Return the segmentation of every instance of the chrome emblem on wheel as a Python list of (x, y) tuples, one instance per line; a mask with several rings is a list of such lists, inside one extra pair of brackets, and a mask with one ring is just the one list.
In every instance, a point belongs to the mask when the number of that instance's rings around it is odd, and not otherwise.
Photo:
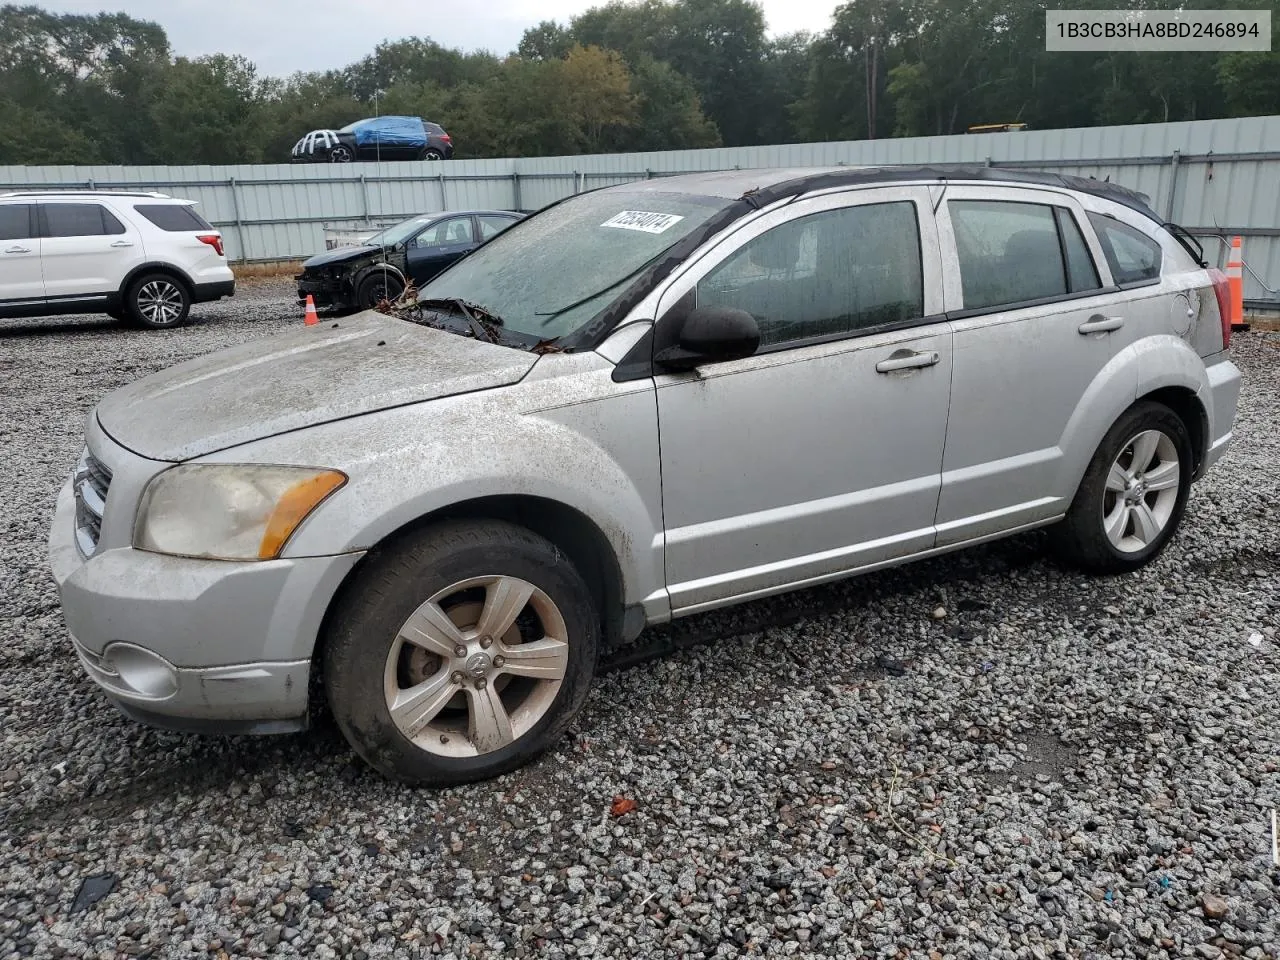
[(470, 657), (466, 662), (466, 672), (476, 679), (481, 679), (486, 676), (490, 665), (490, 659), (486, 654), (478, 653)]

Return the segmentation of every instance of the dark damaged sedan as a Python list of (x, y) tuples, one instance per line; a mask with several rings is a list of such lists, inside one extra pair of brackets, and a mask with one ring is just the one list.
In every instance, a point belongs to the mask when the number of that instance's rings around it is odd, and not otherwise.
[(297, 278), (299, 301), (311, 294), (317, 306), (356, 310), (371, 309), (383, 299), (396, 299), (410, 282), (419, 287), (457, 260), (522, 218), (521, 214), (504, 211), (455, 211), (413, 217), (386, 229), (370, 238), (364, 245), (334, 249), (306, 260)]

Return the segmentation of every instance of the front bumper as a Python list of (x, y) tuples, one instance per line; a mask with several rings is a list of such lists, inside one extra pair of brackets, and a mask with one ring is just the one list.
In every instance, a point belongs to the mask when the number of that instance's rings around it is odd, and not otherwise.
[(298, 301), (304, 301), (308, 295), (312, 295), (317, 308), (345, 308), (354, 306), (354, 293), (349, 284), (343, 280), (308, 276), (304, 274), (297, 277)]
[(61, 490), (49, 540), (50, 561), (76, 654), (88, 675), (128, 714), (157, 725), (210, 732), (280, 732), (305, 727), (311, 655), (328, 602), (360, 555), (287, 559), (257, 563), (238, 563), (163, 556), (123, 547), (102, 550), (85, 560), (74, 542), (75, 499), (69, 482)]

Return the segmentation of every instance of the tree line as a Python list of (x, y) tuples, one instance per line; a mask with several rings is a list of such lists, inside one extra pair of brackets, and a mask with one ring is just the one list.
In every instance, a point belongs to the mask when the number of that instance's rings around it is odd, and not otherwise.
[[(0, 5), (0, 164), (213, 164), (285, 161), (294, 142), (311, 129), (335, 127), (375, 113), (417, 115), (442, 124), (454, 137), (459, 157), (526, 156), (953, 134), (974, 124), (1022, 122), (1039, 129), (1280, 113), (1280, 44), (1270, 53), (1046, 53), (1044, 0), (970, 0), (959, 10), (952, 0), (850, 0), (837, 8), (827, 31), (769, 37), (761, 8), (751, 0), (614, 0), (562, 23), (546, 21), (526, 31), (517, 50), (505, 56), (447, 48), (426, 37), (387, 42), (350, 66), (277, 78), (263, 75), (243, 56), (224, 54), (191, 58), (174, 55), (162, 26), (121, 13), (55, 14), (34, 6)], [(1257, 0), (1195, 0), (1194, 9), (1257, 7)], [(1130, 0), (1102, 0), (1101, 6), (1130, 6)], [(1274, 30), (1280, 0), (1269, 0)]]

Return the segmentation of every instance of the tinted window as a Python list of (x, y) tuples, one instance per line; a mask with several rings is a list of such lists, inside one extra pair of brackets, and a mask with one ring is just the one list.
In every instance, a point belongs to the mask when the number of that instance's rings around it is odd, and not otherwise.
[(1158, 243), (1138, 230), (1109, 217), (1091, 213), (1088, 217), (1098, 233), (1099, 241), (1117, 284), (1133, 283), (1159, 278), (1163, 254)]
[(71, 203), (44, 203), (41, 207), (45, 223), (45, 235), (49, 237), (74, 237), (97, 236), (125, 233), (124, 225), (99, 204)]
[(905, 202), (858, 206), (811, 215), (775, 228), (749, 242), (712, 271), (697, 285), (698, 306), (719, 306), (743, 309), (755, 316), (760, 326), (762, 346), (847, 333), (918, 318), (923, 315), (923, 284), (918, 223), (914, 204)]
[(510, 218), (491, 216), (479, 216), (479, 221), (481, 240), (486, 240), (506, 229), (516, 221)]
[(30, 204), (1, 204), (0, 209), (0, 240), (28, 239), (34, 235), (30, 225)]
[(1071, 293), (1097, 289), (1101, 286), (1097, 271), (1074, 215), (1064, 208), (1056, 209), (1067, 266), (1068, 277)]
[(951, 201), (949, 205), (960, 268), (964, 309), (976, 309), (1064, 295), (1068, 292), (1065, 267), (1053, 208), (1047, 205), (999, 201)]
[(134, 207), (136, 211), (161, 230), (175, 232), (213, 230), (212, 226), (189, 206), (178, 204), (141, 204)]

